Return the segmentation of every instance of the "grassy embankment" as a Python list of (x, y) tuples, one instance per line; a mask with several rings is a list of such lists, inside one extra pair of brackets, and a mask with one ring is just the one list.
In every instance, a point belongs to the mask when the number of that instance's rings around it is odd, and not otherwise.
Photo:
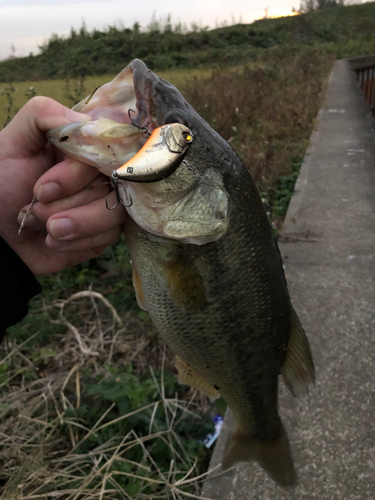
[[(43, 280), (44, 293), (35, 300), (27, 318), (11, 330), (6, 342), (2, 346), (3, 359), (0, 363), (0, 431), (3, 437), (0, 453), (0, 488), (3, 498), (62, 498), (66, 499), (111, 498), (186, 498), (188, 494), (198, 498), (200, 480), (192, 478), (205, 470), (208, 458), (196, 438), (207, 433), (209, 414), (213, 407), (206, 398), (178, 385), (168, 371), (173, 358), (164, 348), (147, 315), (136, 307), (131, 280), (131, 269), (125, 244), (120, 242), (98, 259)], [(177, 85), (194, 107), (235, 148), (255, 178), (274, 221), (283, 215), (321, 102), (327, 76), (334, 56), (353, 55), (363, 52), (359, 41), (342, 36), (339, 41), (316, 40), (318, 21), (336, 23), (334, 32), (326, 30), (325, 38), (333, 38), (349, 28), (362, 36), (360, 27), (374, 20), (375, 3), (301, 16), (295, 21), (283, 19), (257, 22), (250, 29), (264, 32), (262, 40), (274, 33), (294, 30), (303, 42), (271, 47), (256, 51), (250, 62), (228, 70), (202, 69), (212, 78), (203, 78), (200, 72), (194, 76), (188, 70), (164, 76)], [(36, 81), (33, 85), (37, 93), (51, 96), (71, 105), (65, 83)], [(32, 85), (31, 81), (14, 85), (19, 89), (11, 94), (17, 99)], [(374, 30), (361, 45), (375, 52)], [(87, 76), (84, 82), (88, 94), (99, 82)], [(114, 310), (91, 292), (90, 287), (108, 299)], [(241, 33), (246, 27), (228, 28), (228, 33)], [(353, 12), (364, 12), (356, 27)], [(229, 54), (240, 49), (232, 44)], [(79, 94), (70, 86), (69, 94)], [(198, 456), (198, 467), (193, 467)], [(75, 296), (81, 290), (90, 290)]]
[(103, 32), (96, 30), (89, 33), (83, 26), (79, 32), (72, 31), (71, 36), (67, 38), (53, 36), (42, 48), (42, 54), (0, 62), (0, 81), (19, 81), (49, 79), (118, 73), (131, 59), (138, 57), (156, 71), (179, 68), (192, 68), (222, 65), (232, 65), (241, 64), (245, 61), (256, 60), (265, 52), (275, 47), (289, 46), (299, 51), (302, 47), (320, 49), (340, 57), (346, 57), (375, 52), (374, 32), (375, 10), (375, 3), (366, 3), (361, 5), (343, 6), (310, 13), (302, 16), (258, 21), (250, 25), (237, 25), (208, 31), (203, 29), (187, 33), (183, 32), (182, 26), (173, 26), (169, 23), (154, 22), (147, 32), (141, 32), (138, 27), (119, 29), (112, 27)]

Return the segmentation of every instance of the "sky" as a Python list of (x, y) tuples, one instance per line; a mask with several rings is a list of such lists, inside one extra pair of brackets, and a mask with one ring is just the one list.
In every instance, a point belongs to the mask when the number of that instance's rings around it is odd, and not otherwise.
[(176, 24), (180, 21), (189, 27), (192, 22), (213, 28), (227, 21), (231, 25), (233, 20), (237, 22), (249, 23), (263, 16), (267, 7), (269, 16), (290, 15), (293, 6), (299, 8), (299, 0), (211, 0), (207, 1), (197, 0), (191, 0), (184, 2), (177, 0), (165, 0), (157, 2), (150, 0), (38, 0), (0, 0), (0, 60), (12, 55), (21, 56), (38, 52), (38, 46), (48, 39), (53, 32), (59, 35), (68, 35), (71, 27), (79, 29), (84, 21), (88, 30), (99, 29), (114, 25), (130, 27), (137, 21), (141, 24), (141, 28), (146, 28), (154, 14), (157, 19), (165, 19), (169, 13), (172, 17), (172, 23)]

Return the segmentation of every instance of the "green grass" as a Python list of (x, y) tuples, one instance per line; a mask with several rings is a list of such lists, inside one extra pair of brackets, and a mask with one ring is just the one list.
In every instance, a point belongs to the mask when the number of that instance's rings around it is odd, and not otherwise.
[[(111, 74), (98, 76), (89, 76), (85, 78), (61, 80), (62, 79), (52, 80), (24, 81), (8, 83), (0, 81), (0, 128), (7, 123), (8, 116), (12, 117), (32, 96), (37, 95), (49, 97), (71, 108), (78, 101), (91, 93), (95, 88), (112, 80), (117, 75)], [(200, 68), (202, 69), (185, 69), (165, 71), (158, 73), (160, 76), (173, 84), (178, 88), (183, 88), (187, 81), (191, 81), (195, 78), (207, 78), (211, 76), (213, 70)], [(9, 95), (13, 101), (9, 110)]]

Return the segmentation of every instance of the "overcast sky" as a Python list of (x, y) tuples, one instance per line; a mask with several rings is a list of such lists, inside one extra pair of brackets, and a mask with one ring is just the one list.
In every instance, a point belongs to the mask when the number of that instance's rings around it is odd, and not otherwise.
[(68, 35), (72, 26), (79, 29), (84, 19), (88, 30), (95, 28), (101, 29), (107, 26), (121, 23), (126, 27), (131, 27), (137, 20), (144, 29), (150, 21), (154, 11), (157, 19), (165, 19), (169, 13), (172, 17), (172, 22), (176, 23), (180, 21), (186, 23), (189, 27), (191, 22), (201, 23), (205, 26), (214, 27), (226, 20), (231, 24), (233, 17), (237, 23), (242, 17), (242, 22), (248, 23), (264, 15), (264, 9), (269, 8), (269, 15), (286, 15), (290, 13), (292, 6), (299, 7), (299, 0), (211, 0), (207, 1), (197, 0), (182, 1), (178, 0), (164, 0), (160, 2), (149, 0), (40, 0), (0, 0), (0, 60), (5, 58), (12, 54), (11, 46), (15, 46), (15, 56), (27, 55), (31, 52), (37, 53), (39, 45), (53, 33), (61, 35)]
[(200, 23), (204, 26), (214, 27), (226, 21), (231, 25), (233, 19), (237, 22), (250, 23), (254, 20), (264, 16), (264, 9), (268, 8), (270, 16), (288, 15), (292, 12), (292, 7), (299, 8), (300, 0), (213, 0), (206, 1), (198, 0), (183, 1), (179, 0), (165, 0), (157, 2), (150, 0), (38, 0), (0, 0), (0, 60), (13, 55), (20, 56), (38, 52), (38, 46), (48, 39), (53, 32), (62, 35), (68, 35), (71, 27), (79, 29), (84, 19), (88, 30), (95, 28), (99, 29), (115, 24), (129, 27), (138, 21), (144, 29), (150, 21), (154, 12), (157, 19), (165, 19), (169, 13), (172, 17), (172, 22), (176, 23), (180, 21), (189, 25), (193, 22)]

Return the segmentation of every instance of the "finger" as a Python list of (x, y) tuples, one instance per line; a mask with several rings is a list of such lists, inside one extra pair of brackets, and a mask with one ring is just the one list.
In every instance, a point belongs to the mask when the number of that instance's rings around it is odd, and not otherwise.
[[(33, 206), (24, 224), (25, 229), (34, 230), (40, 230), (44, 228), (49, 218), (62, 212), (63, 213), (69, 210), (91, 204), (95, 200), (100, 200), (103, 211), (106, 209), (105, 204), (105, 196), (109, 193), (110, 188), (103, 175), (95, 179), (91, 184), (79, 192), (72, 195), (47, 204), (36, 202)], [(23, 207), (18, 216), (17, 221), (20, 224), (26, 214), (29, 205)]]
[(89, 116), (79, 113), (73, 111), (50, 98), (38, 96), (31, 99), (16, 115), (3, 131), (5, 140), (4, 139), (5, 149), (2, 153), (11, 158), (24, 158), (37, 153), (45, 146), (47, 142), (45, 132), (51, 129), (74, 122), (86, 121), (91, 119)]
[(117, 241), (120, 236), (122, 231), (121, 226), (117, 226), (117, 227), (110, 229), (107, 231), (97, 235), (72, 241), (58, 241), (53, 238), (48, 234), (45, 241), (46, 245), (50, 248), (56, 251), (62, 252), (66, 252), (79, 251), (98, 248), (105, 248), (113, 244)]
[[(107, 210), (105, 203), (105, 199), (103, 198), (86, 205), (57, 213), (50, 217), (47, 222), (47, 231), (53, 239), (61, 241), (70, 241), (95, 237), (95, 236), (121, 225), (126, 216), (126, 212), (124, 208), (120, 203), (114, 210)], [(112, 192), (108, 197), (107, 201), (110, 206), (115, 203), (115, 193)]]
[[(51, 202), (77, 193), (86, 187), (96, 178), (100, 175), (99, 171), (95, 168), (79, 161), (67, 157), (65, 160), (59, 163), (47, 171), (39, 178), (34, 187), (34, 195), (39, 202), (46, 204)], [(102, 176), (103, 182), (109, 182), (107, 177)]]

